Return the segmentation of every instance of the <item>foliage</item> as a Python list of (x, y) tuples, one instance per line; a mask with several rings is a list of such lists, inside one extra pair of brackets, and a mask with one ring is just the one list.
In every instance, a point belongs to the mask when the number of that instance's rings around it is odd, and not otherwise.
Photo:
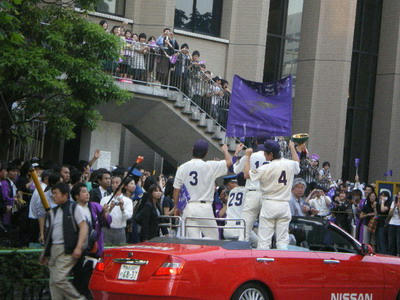
[[(24, 135), (24, 125), (37, 118), (47, 122), (47, 127), (61, 138), (69, 139), (74, 137), (74, 127), (78, 124), (93, 129), (100, 116), (94, 106), (111, 101), (123, 102), (128, 99), (128, 93), (118, 88), (111, 76), (103, 72), (104, 61), (114, 61), (119, 57), (120, 39), (108, 34), (97, 24), (92, 23), (70, 7), (65, 7), (65, 0), (62, 6), (54, 2), (46, 2), (39, 0), (9, 0), (0, 2), (0, 72), (0, 106), (1, 134), (12, 132), (20, 137)], [(97, 1), (94, 0), (70, 0), (69, 5), (75, 4), (84, 9), (91, 9)]]
[(47, 280), (49, 276), (47, 267), (40, 265), (39, 260), (40, 251), (36, 252), (30, 253), (19, 253), (15, 252), (8, 254), (0, 254), (0, 269), (2, 270), (0, 273), (0, 299), (10, 298), (10, 295), (21, 294), (21, 290), (25, 290), (39, 287), (40, 286), (47, 286), (48, 282)]

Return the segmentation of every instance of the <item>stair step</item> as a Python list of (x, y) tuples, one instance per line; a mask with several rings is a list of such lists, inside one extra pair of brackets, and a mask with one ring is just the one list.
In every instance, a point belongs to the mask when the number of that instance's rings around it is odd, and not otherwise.
[(207, 127), (206, 117), (206, 113), (202, 112), (200, 114), (199, 124), (198, 122), (197, 126), (205, 128), (206, 127)]
[(197, 108), (199, 107), (193, 106), (192, 107), (192, 114), (190, 118), (191, 118), (191, 120), (195, 121), (199, 121), (200, 119), (200, 115), (201, 113), (199, 109)]
[(183, 96), (181, 93), (174, 91), (168, 91), (168, 95), (167, 100), (168, 100), (172, 102), (176, 102), (177, 101), (182, 100)]
[(178, 98), (174, 105), (174, 107), (180, 108), (184, 108), (185, 106), (185, 98), (183, 97), (180, 99)]
[(191, 105), (191, 101), (187, 98), (185, 98), (185, 103), (184, 107), (182, 111), (183, 114), (191, 115), (192, 113)]
[(215, 131), (215, 121), (212, 119), (207, 119), (206, 122), (207, 123), (205, 132), (208, 133), (214, 133)]
[(222, 140), (222, 136), (221, 127), (220, 125), (216, 125), (215, 128), (215, 132), (213, 136), (212, 135), (212, 139), (217, 140)]

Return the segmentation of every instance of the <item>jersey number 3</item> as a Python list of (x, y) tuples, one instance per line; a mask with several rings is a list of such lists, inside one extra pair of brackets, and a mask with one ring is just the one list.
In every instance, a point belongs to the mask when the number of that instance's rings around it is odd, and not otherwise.
[(198, 184), (198, 173), (195, 171), (191, 171), (189, 174), (190, 177), (191, 175), (192, 179), (189, 183), (194, 186)]
[(284, 183), (282, 184), (287, 185), (286, 172), (287, 171), (282, 171), (282, 172), (278, 180), (278, 183)]

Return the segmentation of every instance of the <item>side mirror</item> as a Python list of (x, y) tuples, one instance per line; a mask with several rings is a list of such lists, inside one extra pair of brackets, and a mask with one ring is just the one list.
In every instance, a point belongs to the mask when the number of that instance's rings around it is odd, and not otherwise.
[(373, 247), (369, 244), (362, 244), (361, 249), (361, 254), (364, 256), (370, 255), (374, 255), (375, 253)]

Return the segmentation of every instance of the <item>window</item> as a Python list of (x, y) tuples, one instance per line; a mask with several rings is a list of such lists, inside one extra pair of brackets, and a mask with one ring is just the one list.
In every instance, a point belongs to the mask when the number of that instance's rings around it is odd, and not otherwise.
[(293, 86), (295, 89), (297, 66), (297, 61), (299, 50), (299, 46), (301, 27), (303, 4), (303, 0), (271, 0), (270, 5), (268, 25), (268, 30), (263, 81), (266, 82), (274, 81), (291, 74), (293, 77)]
[(344, 253), (358, 253), (358, 250), (354, 242), (348, 237), (333, 226), (316, 219), (297, 218), (293, 218), (290, 227), (290, 234), (292, 234), (296, 241), (296, 246), (304, 247), (312, 251), (343, 252)]
[(124, 17), (125, 13), (125, 0), (99, 0), (97, 3), (96, 7), (96, 11), (102, 13), (114, 15)]
[(176, 0), (174, 28), (207, 35), (216, 36), (220, 36), (220, 28), (222, 12), (222, 0)]
[(354, 178), (356, 171), (354, 163), (354, 158), (360, 158), (361, 162), (358, 172), (361, 181), (368, 181), (371, 134), (375, 91), (376, 71), (377, 67), (379, 39), (383, 0), (358, 0), (357, 4), (356, 19), (354, 33), (352, 63), (351, 67), (349, 91), (345, 137), (342, 175), (345, 180)]

